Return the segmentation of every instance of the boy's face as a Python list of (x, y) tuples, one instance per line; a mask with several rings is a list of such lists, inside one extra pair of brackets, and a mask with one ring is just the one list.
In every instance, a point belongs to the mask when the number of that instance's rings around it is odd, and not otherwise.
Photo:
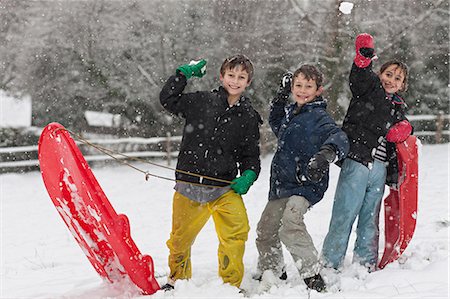
[(298, 105), (303, 105), (312, 101), (324, 91), (322, 86), (318, 88), (315, 80), (311, 79), (307, 80), (302, 72), (297, 77), (295, 77), (292, 83), (291, 91), (294, 99)]
[(237, 96), (241, 95), (250, 84), (252, 82), (248, 82), (249, 75), (246, 70), (243, 70), (241, 66), (237, 66), (232, 69), (226, 69), (223, 75), (220, 73), (220, 80), (224, 88), (230, 96)]
[(404, 88), (404, 83), (405, 75), (402, 69), (397, 65), (394, 64), (389, 66), (385, 69), (383, 73), (379, 74), (379, 77), (383, 87), (387, 93), (392, 94), (396, 93)]

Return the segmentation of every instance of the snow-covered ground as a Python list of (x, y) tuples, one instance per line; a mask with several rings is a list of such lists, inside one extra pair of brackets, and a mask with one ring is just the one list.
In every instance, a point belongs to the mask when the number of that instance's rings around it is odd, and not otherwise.
[[(424, 145), (421, 149), (419, 199), (419, 210), (415, 236), (400, 260), (389, 265), (383, 270), (368, 274), (359, 266), (350, 264), (354, 234), (351, 241), (344, 271), (340, 274), (324, 273), (329, 285), (328, 293), (308, 292), (297, 274), (290, 257), (286, 252), (288, 280), (270, 287), (257, 283), (250, 278), (256, 266), (255, 228), (267, 199), (271, 155), (263, 159), (262, 174), (245, 198), (251, 229), (244, 259), (246, 271), (242, 287), (248, 290), (248, 296), (254, 298), (449, 298), (449, 144), (439, 145)], [(59, 216), (45, 189), (39, 171), (23, 174), (0, 174), (1, 242), (1, 271), (0, 298), (146, 298), (128, 286), (112, 286), (102, 281), (89, 262)], [(142, 253), (149, 254), (154, 258), (157, 281), (163, 284), (168, 271), (167, 262), (168, 249), (165, 244), (171, 228), (171, 205), (173, 182), (156, 179), (144, 180), (143, 174), (124, 166), (109, 166), (102, 168), (94, 168), (94, 173), (117, 212), (126, 214), (130, 220), (132, 237)], [(192, 251), (193, 277), (190, 281), (179, 281), (172, 293), (156, 292), (151, 298), (233, 298), (243, 297), (236, 288), (223, 284), (217, 274), (217, 239), (211, 219), (198, 237)], [(324, 199), (306, 214), (306, 222), (317, 247), (320, 251), (328, 226), (339, 168), (332, 166), (330, 187)], [(172, 176), (171, 171), (140, 164), (141, 168), (161, 175)]]

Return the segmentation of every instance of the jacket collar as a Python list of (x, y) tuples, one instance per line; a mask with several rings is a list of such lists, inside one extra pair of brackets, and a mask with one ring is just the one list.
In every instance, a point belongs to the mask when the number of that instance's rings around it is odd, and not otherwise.
[(323, 96), (317, 96), (314, 101), (307, 103), (300, 107), (297, 106), (297, 103), (293, 103), (287, 107), (289, 114), (292, 113), (296, 115), (302, 112), (317, 108), (321, 108), (326, 109), (327, 105), (327, 100), (322, 97)]
[[(222, 99), (228, 106), (228, 92), (222, 87), (224, 86), (219, 86), (219, 87), (212, 90), (212, 92), (217, 93), (220, 99)], [(249, 99), (242, 95), (241, 95), (239, 99), (233, 106), (243, 106), (245, 107), (249, 105), (250, 103)]]
[(406, 108), (407, 106), (407, 105), (403, 98), (401, 97), (396, 93), (394, 94), (386, 94), (387, 97), (391, 102), (392, 103), (396, 105), (400, 105)]

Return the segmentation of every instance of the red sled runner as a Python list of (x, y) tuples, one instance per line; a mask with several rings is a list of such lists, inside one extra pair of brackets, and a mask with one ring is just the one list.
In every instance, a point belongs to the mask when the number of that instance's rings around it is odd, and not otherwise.
[(79, 149), (70, 135), (63, 126), (57, 123), (51, 123), (45, 127), (40, 137), (38, 148), (40, 168), (44, 183), (54, 205), (85, 254), (91, 263), (104, 280), (114, 283), (130, 280), (145, 294), (152, 294), (160, 289), (158, 284), (154, 277), (154, 267), (152, 258), (148, 255), (142, 255), (131, 238), (128, 218), (122, 214), (117, 214), (104, 193)]
[(399, 170), (399, 186), (398, 190), (391, 188), (388, 197), (384, 200), (385, 216), (385, 247), (383, 256), (378, 266), (381, 270), (388, 264), (398, 259), (404, 251), (411, 240), (413, 236), (416, 224), (417, 214), (418, 188), (418, 163), (417, 138), (414, 136), (409, 136), (407, 140), (396, 145)]

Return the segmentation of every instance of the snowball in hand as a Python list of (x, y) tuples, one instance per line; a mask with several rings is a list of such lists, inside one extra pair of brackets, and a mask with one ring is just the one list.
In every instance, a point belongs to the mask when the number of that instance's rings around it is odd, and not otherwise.
[[(189, 64), (189, 65), (193, 66), (191, 65), (196, 65), (202, 61), (203, 60), (191, 60)], [(205, 73), (206, 71), (206, 62), (205, 65), (200, 69), (202, 73)]]

